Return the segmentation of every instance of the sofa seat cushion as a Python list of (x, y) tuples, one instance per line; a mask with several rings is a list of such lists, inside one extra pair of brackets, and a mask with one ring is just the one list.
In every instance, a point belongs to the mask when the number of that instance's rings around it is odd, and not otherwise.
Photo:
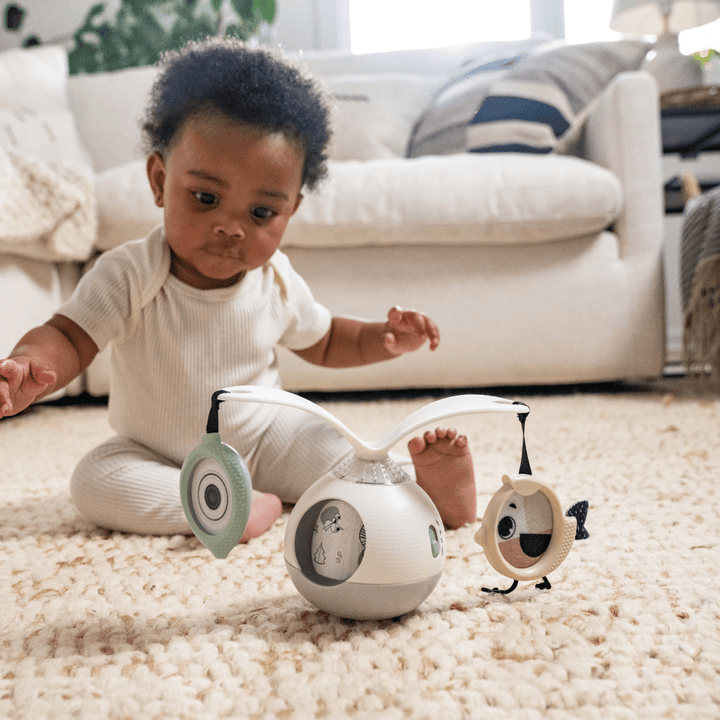
[[(430, 156), (414, 159), (393, 158), (369, 161), (330, 162), (330, 176), (317, 192), (307, 194), (287, 229), (282, 246), (293, 247), (339, 247), (399, 244), (511, 244), (548, 242), (590, 235), (605, 229), (617, 218), (623, 204), (621, 185), (613, 173), (593, 163), (571, 156), (509, 154)], [(95, 186), (100, 227), (98, 249), (105, 250), (144, 236), (163, 220), (162, 210), (155, 206), (147, 181), (144, 160), (137, 160), (98, 174)]]
[(571, 156), (508, 154), (429, 156), (420, 158), (331, 163), (329, 178), (318, 192), (307, 195), (287, 229), (282, 245), (290, 247), (338, 247), (398, 244), (497, 245), (550, 242), (595, 234), (612, 224), (620, 212), (623, 200), (620, 182), (613, 173), (595, 164)]

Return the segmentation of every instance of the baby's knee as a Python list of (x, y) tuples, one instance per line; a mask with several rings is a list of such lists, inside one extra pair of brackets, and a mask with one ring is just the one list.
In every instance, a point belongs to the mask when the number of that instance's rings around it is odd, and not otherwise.
[(180, 469), (170, 464), (147, 448), (124, 438), (118, 437), (106, 442), (89, 452), (78, 464), (71, 478), (71, 497), (79, 513), (92, 524), (112, 530), (145, 534), (185, 534), (190, 532), (180, 498), (179, 485)]

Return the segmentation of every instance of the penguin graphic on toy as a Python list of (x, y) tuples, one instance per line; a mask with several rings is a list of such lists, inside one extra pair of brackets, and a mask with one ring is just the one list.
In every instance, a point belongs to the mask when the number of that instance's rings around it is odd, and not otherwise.
[(318, 575), (338, 581), (346, 580), (354, 574), (362, 561), (364, 553), (364, 525), (357, 512), (344, 500), (334, 499), (325, 504), (319, 512), (312, 531), (311, 552), (313, 566)]

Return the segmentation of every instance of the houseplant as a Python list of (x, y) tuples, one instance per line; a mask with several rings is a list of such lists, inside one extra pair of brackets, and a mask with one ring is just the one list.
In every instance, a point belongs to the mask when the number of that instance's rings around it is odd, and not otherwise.
[[(153, 64), (162, 52), (179, 48), (190, 40), (201, 39), (210, 35), (225, 35), (247, 40), (258, 34), (264, 22), (269, 24), (274, 21), (276, 10), (275, 0), (120, 0), (120, 6), (112, 18), (106, 16), (107, 5), (102, 1), (90, 7), (81, 25), (72, 35), (73, 44), (68, 53), (70, 73), (91, 73)], [(22, 6), (14, 3), (5, 7), (5, 24), (7, 29), (17, 33), (21, 30), (27, 13)], [(41, 44), (42, 40), (36, 36), (28, 36), (22, 43), (26, 46)], [(57, 37), (54, 42), (65, 40)]]

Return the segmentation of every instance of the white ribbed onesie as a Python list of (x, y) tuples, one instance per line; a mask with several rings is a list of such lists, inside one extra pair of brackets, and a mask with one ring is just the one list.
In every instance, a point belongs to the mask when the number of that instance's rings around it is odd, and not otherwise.
[[(312, 346), (328, 332), (331, 318), (329, 311), (315, 301), (305, 282), (293, 270), (286, 256), (278, 250), (264, 267), (248, 272), (241, 282), (227, 289), (201, 290), (190, 287), (170, 274), (171, 254), (161, 227), (145, 238), (104, 253), (79, 284), (71, 299), (57, 311), (83, 328), (101, 350), (112, 343), (111, 382), (109, 406), (110, 424), (119, 435), (90, 452), (77, 466), (71, 482), (72, 497), (80, 512), (91, 522), (111, 529), (143, 533), (189, 533), (179, 494), (179, 468), (204, 432), (213, 392), (224, 387), (249, 384), (280, 387), (275, 348), (278, 343), (293, 350)], [(330, 426), (304, 412), (273, 405), (227, 402), (220, 407), (222, 440), (235, 448), (247, 462), (255, 490), (277, 494), (284, 502), (295, 502), (308, 486), (350, 453), (350, 445)]]

